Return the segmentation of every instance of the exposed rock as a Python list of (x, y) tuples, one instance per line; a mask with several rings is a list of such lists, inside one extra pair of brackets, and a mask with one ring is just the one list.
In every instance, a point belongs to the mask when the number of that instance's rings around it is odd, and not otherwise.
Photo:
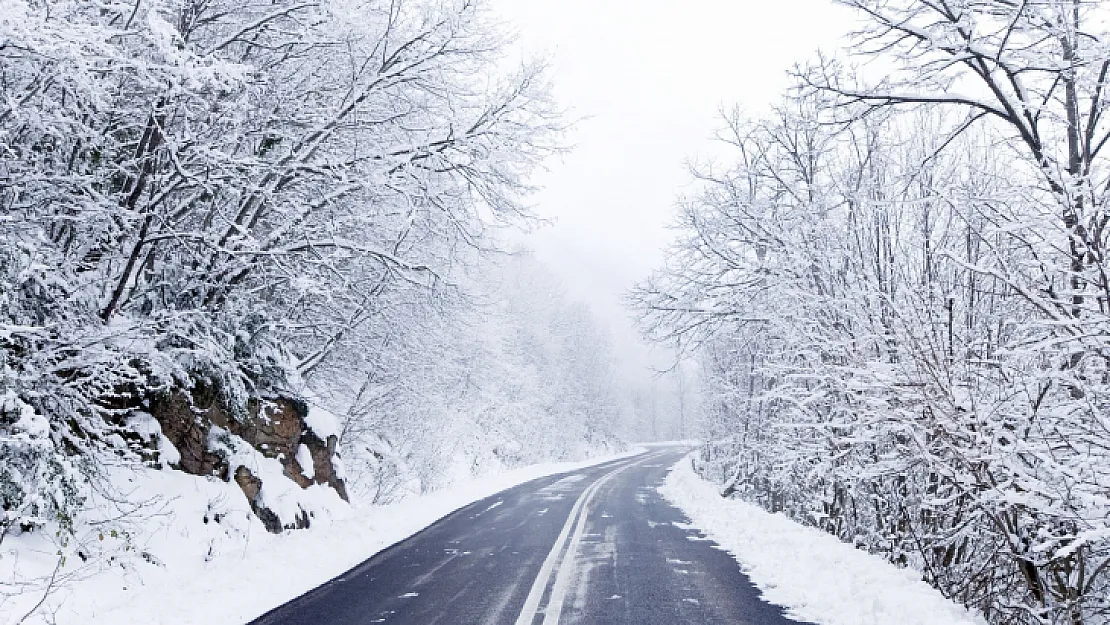
[(248, 441), (266, 456), (282, 460), (283, 465), (288, 465), (288, 461), (295, 458), (297, 448), (307, 428), (304, 421), (308, 411), (306, 405), (301, 402), (283, 398), (252, 399), (248, 407), (249, 417), (247, 423), (233, 423), (229, 428), (232, 432)]
[(254, 502), (259, 498), (261, 491), (262, 481), (251, 473), (246, 467), (241, 466), (236, 469), (234, 477), (236, 482), (244, 493), (249, 501)]
[[(309, 514), (302, 509), (294, 522), (283, 525), (277, 514), (265, 507), (261, 498), (262, 481), (245, 466), (230, 467), (224, 455), (210, 449), (209, 438), (213, 426), (226, 430), (244, 440), (264, 456), (277, 459), (282, 465), (284, 475), (303, 488), (316, 484), (326, 485), (334, 489), (344, 500), (348, 500), (345, 484), (337, 474), (335, 464), (337, 438), (333, 435), (322, 441), (306, 424), (308, 408), (302, 401), (288, 398), (252, 399), (248, 404), (245, 418), (235, 419), (211, 389), (199, 384), (192, 392), (177, 389), (151, 402), (150, 412), (159, 423), (165, 436), (181, 454), (177, 467), (188, 473), (198, 475), (215, 475), (226, 481), (233, 479), (243, 491), (255, 513), (270, 532), (309, 527)], [(297, 451), (302, 444), (308, 448), (313, 466), (307, 474), (297, 459)]]
[(151, 413), (161, 426), (163, 434), (174, 446), (180, 454), (179, 468), (188, 473), (196, 475), (215, 475), (226, 481), (228, 477), (226, 464), (223, 458), (208, 448), (209, 433), (213, 422), (210, 417), (211, 411), (197, 406), (189, 394), (179, 391), (175, 391), (153, 402), (151, 406)]
[[(306, 445), (310, 453), (313, 464), (313, 474), (312, 483), (327, 485), (336, 490), (343, 499), (348, 501), (348, 497), (344, 482), (337, 474), (333, 460), (336, 456), (337, 437), (333, 435), (328, 437), (326, 441), (321, 440), (313, 431), (309, 430), (302, 438), (301, 443)], [(298, 470), (304, 471), (298, 466)]]
[(235, 469), (234, 479), (247, 497), (252, 509), (262, 522), (265, 528), (272, 533), (279, 533), (284, 529), (301, 529), (308, 528), (310, 524), (308, 513), (302, 509), (292, 523), (283, 524), (278, 515), (265, 506), (261, 498), (262, 480), (255, 476), (245, 466), (240, 466)]

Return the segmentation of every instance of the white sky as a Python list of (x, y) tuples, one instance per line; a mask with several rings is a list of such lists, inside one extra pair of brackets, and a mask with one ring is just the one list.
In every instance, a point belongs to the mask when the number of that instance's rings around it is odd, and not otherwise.
[(557, 222), (526, 237), (524, 242), (564, 283), (572, 296), (588, 304), (611, 330), (630, 377), (638, 378), (637, 368), (668, 363), (667, 353), (650, 355), (636, 333), (620, 299), (626, 291), (660, 265), (663, 249), (673, 236), (668, 230), (675, 199), (689, 179), (684, 162), (711, 150), (710, 138), (719, 124), (718, 110), (738, 104), (751, 114), (767, 109), (788, 86), (787, 70), (819, 49), (832, 49), (852, 25), (850, 13), (826, 0), (494, 0), (494, 7), (517, 33), (524, 54), (551, 57), (556, 98), (578, 117), (585, 117), (570, 139), (576, 148), (537, 179), (544, 189), (535, 199), (540, 214)]

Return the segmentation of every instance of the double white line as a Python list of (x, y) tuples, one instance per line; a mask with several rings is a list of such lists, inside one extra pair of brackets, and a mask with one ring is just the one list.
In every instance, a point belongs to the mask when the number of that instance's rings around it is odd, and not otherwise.
[[(516, 625), (533, 625), (539, 610), (540, 604), (553, 573), (557, 568), (558, 572), (544, 611), (543, 625), (557, 625), (569, 585), (574, 572), (574, 559), (585, 530), (588, 508), (600, 487), (617, 474), (649, 458), (649, 457), (640, 457), (607, 473), (588, 487), (576, 501), (553, 547), (545, 559), (516, 621)], [(653, 454), (651, 459), (660, 454)], [(564, 548), (569, 540), (569, 547)]]

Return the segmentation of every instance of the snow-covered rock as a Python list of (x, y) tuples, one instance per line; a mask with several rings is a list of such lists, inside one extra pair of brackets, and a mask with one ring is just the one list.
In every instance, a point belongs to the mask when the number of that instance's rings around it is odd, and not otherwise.
[(337, 500), (347, 500), (346, 486), (334, 462), (338, 437), (336, 433), (321, 435), (328, 420), (317, 417), (315, 427), (309, 424), (310, 411), (304, 402), (286, 398), (251, 399), (243, 416), (235, 416), (210, 389), (199, 386), (191, 392), (174, 391), (154, 401), (150, 411), (161, 430), (160, 443), (169, 442), (162, 459), (190, 474), (215, 477), (238, 484), (255, 512), (270, 532), (308, 527), (318, 509), (332, 507), (331, 498), (320, 489), (333, 490)]

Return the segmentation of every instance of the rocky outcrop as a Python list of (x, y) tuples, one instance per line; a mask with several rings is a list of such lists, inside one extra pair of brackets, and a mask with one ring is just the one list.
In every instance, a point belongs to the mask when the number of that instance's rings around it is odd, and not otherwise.
[(150, 413), (158, 422), (166, 439), (176, 448), (179, 458), (175, 467), (193, 475), (216, 476), (225, 481), (234, 480), (240, 487), (255, 513), (271, 532), (308, 527), (311, 515), (303, 510), (295, 519), (282, 521), (276, 513), (265, 506), (262, 498), (263, 480), (211, 442), (215, 433), (227, 432), (241, 439), (262, 455), (280, 462), (284, 476), (304, 489), (316, 484), (332, 487), (344, 501), (349, 498), (336, 462), (337, 437), (333, 434), (323, 437), (307, 425), (308, 409), (303, 401), (284, 397), (251, 399), (239, 417), (234, 415), (213, 390), (199, 384), (191, 391), (176, 389), (151, 401)]

